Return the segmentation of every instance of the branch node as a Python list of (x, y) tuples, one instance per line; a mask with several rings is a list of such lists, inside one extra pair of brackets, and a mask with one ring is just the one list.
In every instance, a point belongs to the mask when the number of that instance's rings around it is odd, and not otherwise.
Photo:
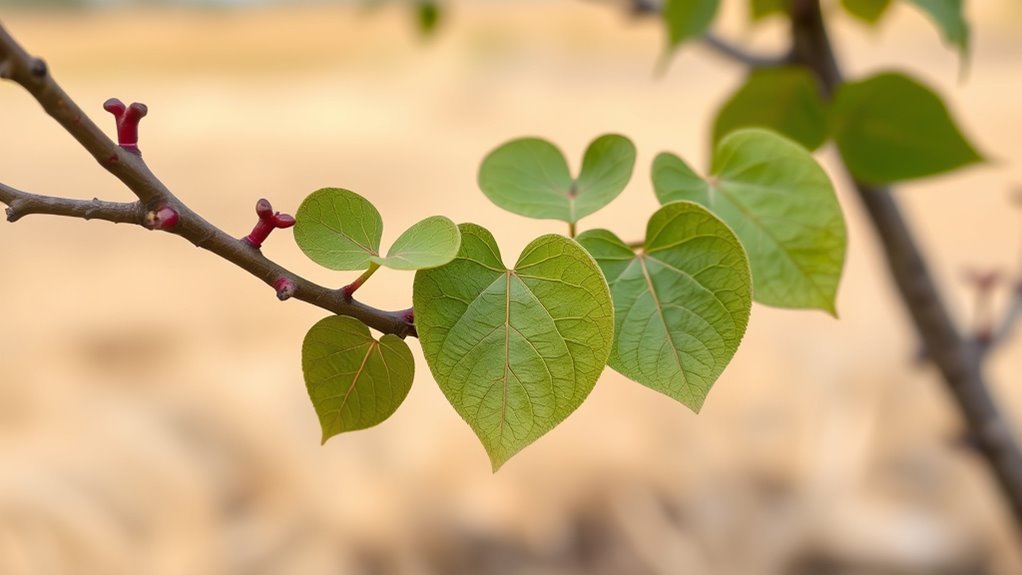
[(167, 204), (154, 210), (148, 211), (145, 215), (143, 225), (147, 228), (153, 230), (163, 230), (165, 231), (173, 229), (179, 222), (179, 214), (177, 210)]
[[(141, 155), (138, 145), (138, 126), (142, 118), (146, 116), (148, 112), (147, 106), (140, 103), (133, 103), (126, 107), (118, 98), (110, 98), (103, 104), (104, 109), (114, 115), (117, 129), (118, 143), (121, 148), (137, 155)], [(112, 157), (111, 164), (116, 161), (116, 157)]]
[(285, 301), (294, 296), (297, 290), (296, 284), (290, 279), (285, 277), (281, 277), (272, 284), (277, 293), (277, 298), (281, 301)]
[(5, 79), (11, 79), (13, 72), (13, 65), (10, 60), (6, 59), (4, 60), (0, 60), (0, 78)]
[(40, 58), (34, 58), (29, 68), (29, 71), (32, 76), (37, 79), (42, 79), (47, 75), (48, 69), (46, 62)]
[(274, 229), (284, 229), (294, 226), (296, 222), (292, 216), (278, 212), (274, 212), (271, 205), (267, 199), (261, 199), (257, 202), (256, 210), (259, 220), (249, 235), (241, 240), (244, 241), (254, 248), (260, 248), (263, 243)]

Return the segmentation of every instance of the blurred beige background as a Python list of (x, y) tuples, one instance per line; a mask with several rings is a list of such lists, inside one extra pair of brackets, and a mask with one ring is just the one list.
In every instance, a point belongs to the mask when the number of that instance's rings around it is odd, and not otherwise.
[[(915, 344), (858, 204), (833, 169), (850, 225), (849, 257), (838, 302), (841, 319), (757, 306), (743, 346), (698, 415), (608, 370), (579, 412), (493, 475), (481, 446), (434, 385), (416, 344), (418, 376), (406, 403), (390, 422), (319, 445), (318, 424), (301, 379), (299, 350), (303, 334), (324, 312), (299, 302), (280, 303), (262, 282), (179, 239), (130, 227), (34, 216), (0, 230), (0, 574), (724, 574), (1013, 574), (1022, 572), (1022, 554), (1007, 511), (981, 460), (961, 446), (958, 416), (930, 368), (913, 364)], [(475, 189), (476, 168), (487, 151), (511, 137), (536, 134), (557, 142), (576, 166), (586, 142), (607, 130), (628, 134), (640, 148), (636, 177), (623, 195), (580, 227), (612, 227), (626, 238), (639, 237), (656, 204), (647, 175), (654, 154), (669, 149), (705, 167), (711, 114), (742, 78), (742, 70), (696, 44), (681, 51), (662, 79), (652, 74), (663, 40), (655, 22), (632, 22), (607, 4), (562, 0), (550, 2), (457, 3), (451, 6), (437, 38), (421, 42), (406, 8), (373, 11), (338, 5), (212, 9), (165, 8), (83, 11), (1, 9), (2, 22), (29, 50), (45, 57), (64, 89), (114, 133), (101, 104), (109, 96), (149, 104), (140, 139), (147, 162), (177, 194), (214, 223), (241, 236), (251, 229), (255, 199), (268, 197), (277, 209), (293, 212), (305, 194), (324, 186), (344, 186), (371, 198), (385, 216), (385, 242), (428, 213), (479, 223), (494, 231), (509, 262), (531, 238), (562, 226), (503, 214)], [(970, 1), (975, 42), (964, 81), (955, 55), (916, 11), (899, 5), (877, 30), (867, 29), (832, 9), (834, 34), (849, 72), (904, 68), (942, 90), (961, 124), (993, 161), (957, 174), (901, 187), (898, 192), (958, 318), (969, 319), (971, 295), (959, 279), (964, 268), (1017, 270), (1022, 256), (1022, 212), (1008, 209), (1007, 191), (1022, 182), (1022, 5), (1016, 0)], [(38, 193), (125, 201), (131, 197), (15, 85), (0, 84), (0, 181)], [(1022, 424), (1022, 337), (999, 350), (989, 368), (1005, 410)], [(780, 47), (779, 22), (751, 30), (740, 1), (728, 0), (721, 33), (764, 49)], [(279, 231), (264, 248), (269, 256), (318, 282), (340, 286), (352, 277), (317, 268)], [(362, 296), (385, 309), (408, 306), (412, 275), (381, 270)], [(833, 168), (833, 150), (820, 155)]]

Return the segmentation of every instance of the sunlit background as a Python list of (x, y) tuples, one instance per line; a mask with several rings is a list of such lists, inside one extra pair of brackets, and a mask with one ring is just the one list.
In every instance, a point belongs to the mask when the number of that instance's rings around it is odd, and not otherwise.
[[(182, 240), (136, 227), (32, 216), (0, 230), (0, 574), (662, 575), (1022, 574), (1019, 535), (982, 459), (968, 449), (956, 412), (933, 369), (914, 360), (918, 349), (862, 212), (827, 147), (820, 155), (835, 179), (850, 225), (849, 255), (837, 305), (841, 318), (755, 306), (743, 345), (699, 414), (607, 370), (587, 402), (569, 419), (493, 474), (483, 449), (434, 384), (415, 344), (418, 378), (399, 413), (379, 427), (334, 438), (324, 446), (302, 379), (299, 351), (304, 332), (325, 313), (298, 301), (280, 303), (262, 282)], [(656, 204), (648, 175), (653, 156), (668, 149), (705, 167), (714, 110), (741, 81), (743, 70), (697, 44), (684, 48), (661, 77), (653, 73), (664, 41), (656, 22), (631, 20), (618, 5), (583, 1), (446, 3), (436, 35), (423, 39), (410, 6), (225, 0), (175, 3), (0, 1), (0, 20), (29, 51), (45, 57), (58, 82), (112, 134), (114, 122), (100, 107), (109, 96), (148, 104), (150, 112), (141, 125), (141, 147), (150, 166), (186, 202), (220, 227), (242, 236), (252, 227), (258, 197), (292, 213), (307, 193), (324, 186), (344, 186), (370, 198), (383, 212), (385, 245), (412, 223), (435, 212), (492, 229), (509, 262), (533, 236), (565, 230), (562, 224), (512, 217), (488, 202), (474, 183), (485, 152), (513, 136), (538, 135), (559, 143), (575, 166), (587, 142), (606, 131), (627, 134), (640, 149), (636, 176), (623, 195), (580, 227), (613, 227), (624, 239), (639, 239)], [(975, 0), (967, 4), (974, 28), (973, 55), (963, 63), (916, 10), (898, 5), (876, 30), (854, 22), (829, 3), (835, 40), (850, 73), (901, 68), (937, 87), (990, 162), (951, 176), (905, 185), (897, 191), (957, 317), (967, 325), (974, 311), (965, 271), (995, 269), (1018, 273), (1022, 258), (1022, 211), (1010, 208), (1009, 191), (1022, 182), (1022, 5), (1016, 0)], [(0, 181), (36, 193), (128, 201), (132, 197), (13, 83), (0, 84)], [(988, 369), (1004, 408), (1022, 425), (1022, 337), (999, 348)], [(783, 47), (780, 20), (752, 29), (741, 1), (726, 0), (720, 33), (767, 52)], [(354, 276), (323, 270), (301, 255), (288, 232), (277, 232), (263, 249), (271, 258), (320, 283), (340, 287)], [(409, 306), (412, 274), (381, 270), (362, 291), (366, 301), (392, 310)]]

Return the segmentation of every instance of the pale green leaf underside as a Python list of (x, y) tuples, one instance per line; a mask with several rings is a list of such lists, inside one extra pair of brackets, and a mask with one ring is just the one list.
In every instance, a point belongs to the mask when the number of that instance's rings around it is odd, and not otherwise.
[(595, 230), (583, 232), (577, 239), (596, 259), (609, 283), (615, 309), (615, 335), (609, 365), (627, 377), (678, 400), (696, 412), (700, 410), (711, 387), (735, 354), (747, 327), (751, 307), (752, 283), (748, 260), (738, 239), (725, 223), (697, 204), (689, 202), (673, 202), (662, 207), (649, 219), (645, 247), (638, 255), (609, 230)]
[(307, 388), (321, 424), (323, 442), (340, 433), (372, 427), (389, 418), (398, 408), (409, 392), (414, 377), (414, 360), (405, 341), (391, 334), (385, 335), (378, 341), (371, 337), (368, 327), (357, 319), (345, 316), (331, 316), (320, 321), (312, 327), (306, 336), (302, 348), (302, 365)]
[(564, 156), (556, 146), (542, 139), (528, 138), (513, 140), (497, 148), (485, 158), (480, 168), (478, 182), (483, 193), (498, 206), (513, 213), (539, 219), (553, 219), (574, 223), (604, 207), (619, 195), (631, 178), (637, 152), (632, 142), (623, 136), (608, 134), (598, 138), (589, 145), (584, 155), (582, 167), (577, 179), (573, 179)]
[(457, 254), (460, 244), (460, 235), (456, 223), (443, 216), (432, 216), (415, 224), (399, 236), (388, 252), (387, 257), (371, 256), (372, 261), (388, 268), (402, 270), (415, 270), (441, 266), (451, 261)]
[(477, 225), (461, 224), (462, 246), (456, 259), (443, 267), (417, 272), (413, 292), (417, 330), (427, 363), (444, 394), (481, 440), (495, 469), (566, 418), (588, 396), (606, 363), (613, 338), (613, 306), (606, 283), (594, 259), (576, 242), (557, 235), (543, 235), (527, 245), (513, 271), (505, 268), (492, 234)]
[(836, 142), (849, 169), (855, 177), (864, 182), (877, 184), (936, 175), (981, 161), (982, 157), (962, 134), (939, 96), (921, 83), (900, 73), (883, 73), (866, 79), (843, 85), (836, 94), (832, 110), (832, 128)]
[(810, 149), (816, 149), (825, 142), (828, 132), (828, 120), (825, 106), (820, 96), (814, 77), (806, 70), (794, 67), (753, 70), (746, 81), (719, 110), (713, 127), (713, 141), (718, 142), (729, 133), (741, 128), (756, 127), (770, 129), (788, 137)]
[(714, 154), (711, 183), (701, 178), (678, 157), (664, 152), (656, 158), (653, 168), (653, 184), (661, 203), (682, 200), (694, 201), (704, 206), (727, 223), (742, 242), (751, 264), (755, 301), (768, 305), (789, 308), (818, 308), (835, 315), (835, 300), (846, 251), (846, 230), (842, 212), (828, 177), (809, 152), (792, 141), (766, 130), (747, 129), (734, 132), (719, 143)]
[(368, 268), (373, 255), (378, 255), (383, 226), (379, 212), (368, 200), (353, 192), (338, 188), (323, 188), (312, 193), (301, 204), (296, 214), (295, 238), (301, 250), (317, 264), (333, 270), (360, 270)]
[(413, 270), (439, 266), (449, 262), (457, 254), (460, 238), (456, 225), (446, 217), (432, 216), (415, 224), (399, 236), (385, 258), (380, 255), (380, 243), (383, 227), (382, 220), (376, 208), (365, 198), (348, 190), (337, 188), (324, 188), (309, 195), (300, 206), (296, 215), (295, 238), (300, 248), (310, 259), (327, 268), (337, 270), (364, 270), (375, 264), (401, 270)]

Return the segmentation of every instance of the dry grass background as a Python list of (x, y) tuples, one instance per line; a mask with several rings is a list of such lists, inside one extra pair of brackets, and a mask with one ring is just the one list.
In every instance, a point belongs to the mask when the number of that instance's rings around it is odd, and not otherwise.
[[(492, 476), (482, 449), (434, 385), (420, 356), (414, 389), (396, 417), (375, 429), (334, 439), (324, 447), (300, 376), (299, 348), (304, 331), (323, 314), (299, 302), (277, 303), (267, 286), (184, 242), (136, 228), (34, 217), (0, 229), (0, 574), (725, 574), (810, 574), (1021, 573), (1022, 555), (1008, 515), (981, 461), (957, 443), (961, 425), (931, 369), (912, 364), (914, 341), (882, 268), (875, 241), (844, 181), (837, 180), (850, 223), (850, 254), (838, 303), (842, 318), (756, 307), (746, 341), (699, 416), (607, 370), (587, 403), (565, 423)], [(574, 160), (592, 136), (611, 130), (631, 135), (641, 151), (636, 177), (624, 195), (582, 227), (613, 226), (625, 237), (639, 237), (655, 203), (647, 173), (655, 153), (670, 149), (704, 165), (713, 109), (740, 79), (740, 70), (697, 47), (684, 50), (661, 80), (651, 74), (662, 41), (655, 25), (631, 23), (604, 5), (562, 1), (456, 4), (440, 36), (426, 45), (415, 38), (408, 13), (390, 8), (369, 16), (345, 6), (204, 10), (27, 12), (4, 9), (3, 22), (30, 50), (45, 56), (65, 88), (113, 132), (99, 105), (109, 96), (147, 102), (151, 112), (142, 124), (142, 147), (150, 164), (181, 197), (222, 228), (247, 234), (259, 196), (291, 212), (309, 191), (332, 184), (370, 196), (384, 215), (386, 241), (428, 212), (489, 226), (510, 261), (530, 238), (560, 226), (505, 216), (475, 190), (475, 170), (486, 150), (511, 137), (534, 133), (557, 141)], [(834, 14), (837, 40), (850, 69), (858, 73), (901, 66), (941, 88), (958, 118), (994, 161), (954, 176), (903, 186), (898, 192), (958, 316), (967, 317), (969, 297), (957, 279), (964, 266), (1018, 266), (1021, 215), (1006, 208), (1006, 190), (1022, 180), (1022, 7), (1014, 0), (970, 2), (977, 38), (966, 81), (960, 83), (956, 58), (916, 12), (901, 7), (875, 32)], [(0, 86), (0, 170), (4, 182), (39, 193), (124, 200), (130, 197), (13, 85)], [(1022, 423), (1022, 340), (995, 355), (989, 369), (1005, 409)], [(280, 232), (265, 247), (270, 256), (318, 281), (339, 286), (350, 278), (318, 269)], [(383, 308), (407, 305), (412, 276), (383, 270), (373, 279), (364, 297)], [(751, 32), (732, 0), (722, 28), (755, 46), (777, 46), (779, 25)]]

